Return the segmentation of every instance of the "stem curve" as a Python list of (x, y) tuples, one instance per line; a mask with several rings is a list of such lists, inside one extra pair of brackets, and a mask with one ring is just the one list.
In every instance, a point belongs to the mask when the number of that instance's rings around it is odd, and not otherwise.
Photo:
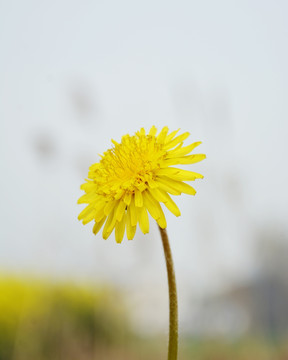
[(168, 356), (168, 360), (177, 360), (178, 348), (178, 314), (177, 293), (175, 273), (174, 268), (172, 255), (167, 233), (166, 229), (163, 229), (159, 226), (163, 247), (166, 262), (167, 274), (168, 278), (169, 298), (169, 335)]

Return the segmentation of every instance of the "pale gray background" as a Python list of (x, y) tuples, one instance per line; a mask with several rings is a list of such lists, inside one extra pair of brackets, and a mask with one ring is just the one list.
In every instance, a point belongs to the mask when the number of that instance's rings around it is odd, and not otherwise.
[(1, 191), (0, 268), (2, 272), (27, 274), (85, 281), (108, 281), (126, 290), (136, 319), (145, 328), (153, 323), (158, 330), (167, 322), (166, 274), (159, 235), (153, 222), (149, 235), (144, 236), (139, 232), (133, 241), (116, 244), (113, 236), (106, 241), (93, 235), (91, 224), (84, 226), (76, 219), (82, 207), (75, 204), (81, 194), (79, 187), (87, 175), (88, 166), (99, 159), (98, 154), (110, 147), (110, 138), (120, 140), (121, 136), (155, 124), (159, 129), (167, 124), (171, 130), (180, 128), (191, 133), (191, 141), (204, 141), (198, 150), (207, 154), (207, 161), (189, 167), (205, 175), (205, 180), (195, 182), (196, 197), (184, 195), (175, 199), (183, 214), (179, 219), (167, 212), (168, 228), (175, 260), (180, 300), (180, 315), (184, 322), (192, 298), (196, 303), (208, 294), (221, 291), (235, 282), (244, 281), (254, 274), (258, 267), (257, 233), (269, 231), (287, 234), (287, 126), (288, 104), (287, 1), (125, 1), (39, 1), (1, 0), (0, 5), (0, 47)]

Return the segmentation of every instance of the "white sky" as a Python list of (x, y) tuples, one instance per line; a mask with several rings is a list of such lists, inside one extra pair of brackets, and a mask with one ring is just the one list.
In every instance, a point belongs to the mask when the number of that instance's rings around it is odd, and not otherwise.
[[(205, 180), (194, 183), (198, 191), (196, 197), (183, 196), (176, 199), (182, 212), (180, 219), (167, 213), (171, 245), (173, 249), (181, 299), (188, 298), (191, 289), (195, 294), (206, 293), (248, 275), (254, 269), (253, 241), (259, 228), (280, 227), (287, 229), (287, 125), (288, 61), (287, 40), (288, 30), (286, 1), (134, 1), (0, 1), (0, 51), (1, 191), (0, 266), (2, 270), (88, 279), (104, 279), (139, 289), (137, 285), (161, 284), (166, 276), (160, 241), (155, 224), (145, 237), (140, 234), (134, 241), (117, 245), (112, 237), (107, 241), (93, 235), (90, 224), (84, 227), (76, 220), (81, 208), (75, 204), (81, 194), (79, 188), (91, 163), (98, 161), (98, 154), (110, 147), (110, 138), (120, 139), (122, 134), (133, 133), (143, 126), (147, 128), (154, 124), (159, 128), (166, 125), (172, 130), (179, 128), (191, 132), (191, 141), (204, 141), (198, 151), (207, 153), (207, 160), (192, 168), (205, 175)], [(85, 117), (73, 101), (76, 95), (89, 102)], [(48, 142), (48, 153), (41, 157), (39, 153), (39, 137)], [(166, 294), (166, 282), (159, 291)]]

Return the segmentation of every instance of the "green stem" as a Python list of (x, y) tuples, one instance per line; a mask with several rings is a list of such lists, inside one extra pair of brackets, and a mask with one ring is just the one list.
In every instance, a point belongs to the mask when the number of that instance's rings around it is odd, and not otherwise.
[(167, 272), (168, 277), (169, 297), (169, 337), (168, 356), (168, 360), (177, 360), (178, 344), (178, 314), (177, 295), (176, 282), (172, 255), (170, 247), (167, 233), (166, 229), (163, 229), (159, 227), (165, 256)]

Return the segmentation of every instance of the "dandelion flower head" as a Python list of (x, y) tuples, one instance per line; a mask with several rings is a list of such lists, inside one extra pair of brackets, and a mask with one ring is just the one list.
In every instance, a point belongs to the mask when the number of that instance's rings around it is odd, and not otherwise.
[(195, 164), (207, 157), (203, 154), (188, 155), (202, 142), (195, 142), (187, 146), (183, 146), (183, 142), (191, 135), (187, 132), (177, 136), (179, 129), (168, 134), (169, 129), (165, 126), (157, 136), (157, 128), (153, 126), (147, 135), (143, 128), (133, 136), (127, 135), (122, 136), (121, 143), (111, 140), (114, 146), (103, 154), (100, 161), (89, 168), (88, 178), (81, 188), (85, 193), (78, 201), (79, 205), (83, 203), (87, 205), (77, 218), (85, 224), (94, 221), (93, 233), (97, 234), (103, 226), (102, 236), (106, 240), (115, 228), (115, 241), (120, 243), (124, 236), (125, 228), (128, 240), (133, 240), (136, 231), (137, 223), (144, 234), (149, 233), (149, 224), (148, 211), (162, 229), (167, 227), (166, 220), (161, 206), (161, 202), (176, 216), (180, 216), (180, 210), (170, 196), (184, 193), (195, 196), (196, 190), (185, 182), (203, 178), (202, 174), (173, 167), (177, 165)]

